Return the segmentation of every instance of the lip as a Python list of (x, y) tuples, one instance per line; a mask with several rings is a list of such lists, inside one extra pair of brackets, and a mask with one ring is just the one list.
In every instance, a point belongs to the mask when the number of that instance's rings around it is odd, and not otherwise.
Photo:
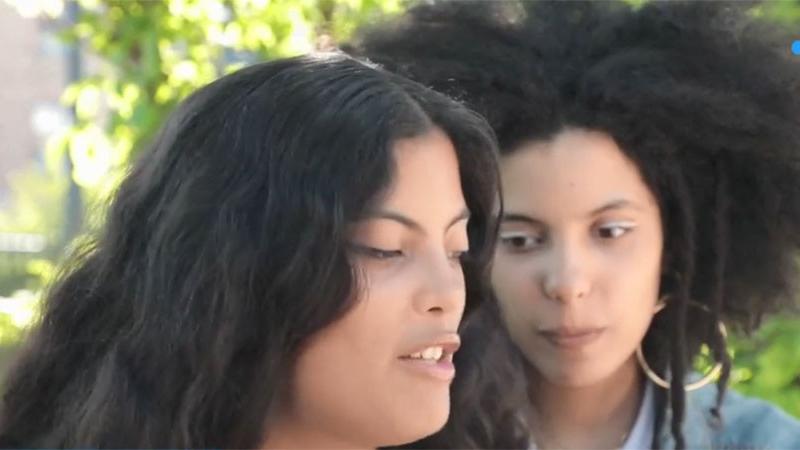
[[(461, 344), (459, 335), (457, 333), (447, 332), (438, 334), (431, 338), (423, 341), (419, 341), (412, 345), (397, 358), (405, 368), (413, 372), (414, 374), (439, 381), (450, 382), (455, 376), (455, 367), (453, 363), (453, 356), (459, 348)], [(432, 361), (408, 358), (412, 354), (420, 352), (430, 347), (438, 347), (443, 348), (443, 355), (438, 361)]]
[(584, 327), (580, 328), (560, 327), (539, 330), (537, 334), (543, 338), (556, 348), (564, 350), (576, 350), (581, 349), (596, 341), (605, 331), (605, 327)]

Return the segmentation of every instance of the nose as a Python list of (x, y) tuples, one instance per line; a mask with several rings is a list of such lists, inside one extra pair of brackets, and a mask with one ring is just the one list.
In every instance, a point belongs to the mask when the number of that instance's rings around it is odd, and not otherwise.
[(420, 283), (415, 298), (415, 309), (424, 314), (433, 314), (442, 315), (457, 314), (459, 318), (465, 308), (465, 283), (462, 269), (458, 261), (454, 261), (441, 251), (441, 254), (431, 255), (425, 263), (420, 265), (418, 273)]
[(541, 287), (544, 295), (548, 298), (562, 302), (571, 302), (585, 298), (589, 295), (591, 288), (590, 278), (588, 273), (589, 259), (575, 244), (560, 243), (554, 245), (551, 249), (551, 257), (544, 261), (545, 266), (542, 270)]

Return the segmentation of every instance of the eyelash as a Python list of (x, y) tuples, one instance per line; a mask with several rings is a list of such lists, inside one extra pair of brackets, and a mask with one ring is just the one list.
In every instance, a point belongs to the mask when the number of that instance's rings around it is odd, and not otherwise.
[[(601, 239), (608, 240), (614, 240), (623, 237), (635, 228), (634, 224), (626, 222), (618, 222), (605, 225), (597, 228), (598, 232), (597, 233)], [(611, 230), (622, 230), (621, 233), (616, 236), (609, 236), (605, 237), (600, 234), (604, 231), (608, 231)]]
[[(402, 250), (387, 250), (366, 246), (353, 245), (353, 247), (357, 252), (369, 257), (381, 260), (386, 260), (405, 256)], [(466, 251), (458, 251), (452, 252), (448, 255), (450, 259), (460, 261), (464, 256), (468, 254), (468, 250)]]
[(405, 254), (400, 250), (387, 250), (371, 247), (366, 246), (354, 245), (353, 248), (359, 253), (371, 258), (382, 260), (386, 260), (394, 258), (401, 257)]
[[(505, 237), (501, 234), (500, 238), (501, 244), (509, 248), (511, 251), (521, 253), (535, 250), (541, 246), (544, 238), (541, 236), (533, 236), (520, 233), (506, 235)], [(520, 244), (519, 240), (522, 240), (521, 245), (515, 245)], [(540, 243), (536, 243), (535, 241), (540, 241)]]
[[(546, 238), (545, 234), (510, 233), (504, 236), (501, 232), (500, 239), (501, 244), (513, 251), (519, 253), (523, 253), (537, 250), (543, 245)], [(614, 223), (603, 226), (597, 227), (594, 233), (598, 237), (603, 240), (612, 241), (623, 237), (635, 228), (635, 224), (624, 222), (626, 223)], [(602, 232), (611, 230), (621, 230), (621, 232), (615, 236), (604, 236)], [(523, 245), (515, 245), (515, 243)], [(517, 242), (522, 239), (522, 242)]]
[(451, 252), (449, 256), (450, 256), (451, 259), (456, 261), (461, 262), (464, 257), (469, 253), (467, 249), (466, 251), (459, 251)]

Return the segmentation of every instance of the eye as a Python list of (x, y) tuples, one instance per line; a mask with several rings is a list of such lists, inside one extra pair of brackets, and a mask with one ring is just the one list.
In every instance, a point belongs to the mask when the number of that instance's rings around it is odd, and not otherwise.
[(352, 248), (355, 252), (359, 254), (367, 257), (381, 260), (385, 260), (389, 259), (402, 257), (405, 254), (400, 250), (383, 249), (367, 246), (353, 244)]
[(461, 262), (462, 258), (468, 254), (469, 250), (465, 250), (450, 252), (449, 254), (449, 258), (455, 262)]
[(520, 253), (534, 250), (544, 245), (546, 237), (540, 234), (534, 234), (514, 232), (500, 233), (500, 244), (512, 252)]
[(612, 223), (604, 224), (596, 229), (596, 235), (602, 239), (614, 240), (621, 237), (633, 230), (635, 228), (635, 224), (631, 222), (614, 222)]

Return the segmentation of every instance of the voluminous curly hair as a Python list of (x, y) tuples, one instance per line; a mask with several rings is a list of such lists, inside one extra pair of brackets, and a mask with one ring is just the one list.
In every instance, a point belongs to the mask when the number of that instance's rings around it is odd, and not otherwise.
[[(796, 291), (800, 226), (800, 65), (788, 55), (791, 40), (774, 25), (757, 18), (748, 2), (654, 2), (637, 9), (621, 2), (505, 2), (430, 3), (411, 9), (404, 17), (363, 31), (346, 50), (365, 56), (387, 68), (462, 100), (489, 120), (506, 155), (515, 152), (523, 142), (549, 139), (569, 126), (608, 132), (637, 167), (659, 203), (664, 223), (665, 248), (661, 294), (670, 298), (665, 311), (657, 315), (644, 341), (645, 357), (662, 376), (670, 372), (671, 431), (679, 448), (684, 445), (681, 429), (685, 407), (684, 376), (703, 342), (710, 345), (714, 358), (723, 364), (717, 404), (721, 404), (730, 371), (730, 360), (716, 322), (720, 319), (750, 332), (766, 314), (791, 304)], [(461, 352), (453, 414), (446, 430), (428, 443), (435, 446), (527, 447), (523, 426), (509, 411), (520, 391), (502, 388), (503, 383), (483, 382), (486, 395), (462, 400), (482, 403), (460, 412), (458, 386), (479, 387), (478, 378), (491, 378), (493, 370), (470, 361), (469, 347)], [(691, 300), (706, 306), (712, 314), (687, 314)], [(660, 401), (659, 416), (665, 417), (666, 401)], [(508, 367), (493, 371), (506, 374)]]

